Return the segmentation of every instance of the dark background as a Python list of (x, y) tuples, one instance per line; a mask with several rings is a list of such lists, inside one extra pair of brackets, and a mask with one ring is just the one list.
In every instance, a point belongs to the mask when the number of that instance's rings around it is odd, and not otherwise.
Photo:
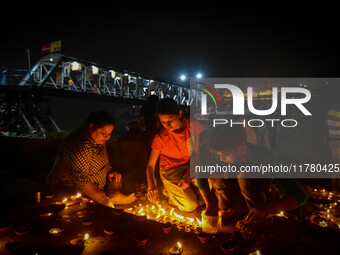
[(212, 2), (181, 2), (142, 4), (113, 2), (63, 3), (20, 4), (8, 3), (2, 9), (2, 13), (10, 13), (1, 17), (0, 67), (15, 68), (28, 68), (26, 49), (30, 49), (32, 66), (41, 56), (41, 44), (62, 40), (62, 53), (71, 56), (101, 64), (137, 72), (162, 79), (176, 80), (183, 72), (189, 77), (200, 71), (206, 77), (337, 77), (339, 72), (339, 38), (337, 34), (338, 21), (335, 7), (330, 5), (312, 4), (298, 5), (232, 4), (218, 5)]

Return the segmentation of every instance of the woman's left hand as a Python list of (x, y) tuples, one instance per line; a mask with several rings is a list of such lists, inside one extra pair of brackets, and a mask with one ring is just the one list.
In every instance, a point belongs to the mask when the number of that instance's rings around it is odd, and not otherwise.
[(240, 231), (249, 234), (253, 233), (252, 232), (252, 230), (260, 228), (265, 225), (271, 222), (272, 218), (271, 219), (271, 215), (267, 209), (263, 208), (252, 208), (248, 214), (244, 219), (240, 220), (236, 223), (236, 228)]
[(108, 178), (110, 182), (115, 182), (113, 181), (117, 182), (120, 182), (121, 180), (121, 174), (118, 172), (112, 172), (108, 174)]
[(247, 223), (251, 225), (254, 224), (261, 224), (266, 221), (270, 214), (265, 208), (252, 208), (248, 214), (245, 218), (245, 223)]

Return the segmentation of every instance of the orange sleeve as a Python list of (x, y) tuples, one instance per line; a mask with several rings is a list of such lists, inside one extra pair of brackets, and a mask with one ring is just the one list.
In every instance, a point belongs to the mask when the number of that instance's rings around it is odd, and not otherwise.
[(161, 152), (163, 148), (163, 142), (160, 136), (157, 134), (155, 137), (151, 146), (152, 149), (155, 149)]

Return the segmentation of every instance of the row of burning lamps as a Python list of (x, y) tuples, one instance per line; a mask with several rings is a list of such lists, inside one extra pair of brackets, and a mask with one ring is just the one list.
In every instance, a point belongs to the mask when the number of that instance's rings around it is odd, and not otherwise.
[[(131, 213), (137, 217), (144, 218), (149, 220), (153, 220), (162, 223), (167, 223), (174, 224), (178, 226), (183, 226), (187, 232), (201, 228), (202, 229), (203, 221), (196, 218), (185, 217), (176, 213), (172, 207), (169, 212), (160, 205), (161, 204), (145, 205), (140, 204), (125, 210), (125, 212)], [(328, 204), (328, 206), (323, 206), (326, 214), (325, 219), (318, 224), (322, 227), (326, 227), (328, 226), (326, 221), (330, 221), (333, 222), (333, 216), (331, 213), (337, 206), (337, 202)], [(89, 234), (86, 233), (83, 238), (79, 238), (71, 240), (70, 243), (76, 245), (84, 245), (89, 238)], [(176, 245), (169, 250), (169, 254), (180, 254), (184, 251), (182, 245), (179, 241)], [(324, 190), (315, 190), (313, 191), (323, 196), (327, 197), (327, 200), (331, 200), (335, 194), (331, 192)], [(49, 234), (56, 235), (61, 234), (61, 230), (57, 229), (51, 229)], [(81, 193), (78, 194), (70, 197), (71, 200), (75, 200), (81, 197)], [(61, 202), (56, 202), (60, 204), (65, 204), (67, 209), (67, 197)], [(283, 211), (275, 215), (281, 217), (286, 217)], [(257, 251), (254, 254), (258, 255), (261, 252)], [(340, 221), (337, 226), (340, 228)], [(90, 200), (90, 204), (94, 201)]]
[[(132, 208), (126, 209), (125, 211), (139, 217), (146, 217), (147, 219), (154, 220), (160, 222), (166, 222), (166, 218), (168, 218), (168, 223), (174, 224), (178, 224), (183, 223), (187, 226), (190, 226), (195, 228), (201, 228), (204, 222), (196, 218), (185, 217), (176, 213), (172, 207), (169, 213), (158, 203), (152, 206), (148, 205), (144, 206), (142, 204), (136, 205)], [(88, 242), (89, 238), (89, 234), (85, 232), (84, 236), (79, 234), (79, 237), (71, 240), (69, 244), (80, 246), (84, 246), (85, 244), (89, 244), (92, 242)], [(178, 254), (182, 254), (183, 250), (182, 243), (178, 242), (173, 246), (168, 251), (170, 255)], [(76, 195), (66, 198), (62, 202), (57, 201), (56, 204), (64, 204), (66, 209), (69, 207), (67, 202), (69, 199), (74, 201), (80, 198), (83, 199), (81, 194), (77, 193)], [(63, 230), (58, 228), (53, 228), (49, 230), (50, 234), (54, 236), (58, 236), (62, 234)], [(254, 252), (249, 253), (249, 255), (261, 255), (261, 251), (257, 250)], [(52, 213), (42, 215), (45, 217), (48, 217), (52, 215)], [(284, 216), (283, 211), (277, 216)], [(89, 203), (93, 203), (93, 200), (88, 200)], [(229, 254), (228, 252), (224, 254)]]
[[(147, 205), (144, 207), (140, 204), (135, 206), (135, 211), (132, 207), (124, 211), (139, 216), (143, 217), (144, 216), (148, 219), (157, 221), (162, 223), (161, 216), (163, 219), (166, 214), (166, 210), (159, 204), (153, 205), (151, 206)], [(176, 218), (178, 222), (189, 224), (193, 227), (198, 228), (202, 226), (202, 222), (198, 219), (191, 218), (182, 216), (174, 212), (174, 208), (172, 208), (169, 214), (168, 213), (169, 218)], [(70, 243), (73, 245), (78, 245), (78, 246), (86, 244), (89, 238), (89, 234), (85, 233), (83, 237), (76, 238), (71, 240)], [(178, 241), (175, 246), (171, 247), (169, 250), (169, 254), (173, 255), (174, 254), (182, 254), (183, 250), (182, 244)], [(50, 234), (54, 236), (60, 236), (63, 230), (58, 228), (53, 228), (49, 230)], [(65, 209), (68, 208), (67, 204), (68, 198), (66, 198), (60, 202), (56, 202), (56, 204), (65, 204)], [(71, 200), (76, 200), (82, 196), (79, 192), (75, 195), (70, 197)], [(52, 213), (49, 213), (43, 216), (48, 217), (52, 215)], [(94, 202), (93, 200), (89, 200), (90, 204)], [(153, 213), (156, 217), (150, 217)], [(174, 221), (171, 222), (175, 223)]]
[[(185, 217), (176, 213), (172, 207), (168, 213), (159, 203), (152, 205), (148, 204), (144, 206), (140, 204), (125, 210), (125, 211), (134, 215), (139, 216), (145, 218), (149, 220), (153, 220), (162, 223), (167, 223), (176, 224), (180, 226), (184, 226), (186, 231), (190, 232), (192, 228), (195, 230), (202, 227), (203, 222), (197, 218), (189, 217)], [(340, 222), (333, 222), (338, 218), (334, 218), (334, 211), (337, 207), (338, 203), (334, 202), (327, 205), (322, 205), (322, 211), (324, 215), (324, 220), (318, 224), (322, 227), (327, 227), (328, 225), (326, 221), (332, 222), (336, 224), (340, 229)], [(315, 189), (314, 191), (328, 198), (326, 200), (331, 200), (335, 194), (333, 192), (329, 192), (324, 189), (320, 190)], [(286, 217), (283, 211), (277, 213), (276, 216), (282, 217)], [(79, 193), (76, 195), (71, 197), (72, 200), (79, 198), (82, 195)], [(61, 203), (66, 203), (67, 199), (66, 197)]]
[[(125, 212), (131, 213), (137, 217), (142, 217), (149, 220), (153, 220), (161, 223), (176, 224), (185, 226), (185, 231), (190, 232), (192, 228), (197, 229), (201, 228), (204, 222), (196, 218), (185, 217), (175, 212), (175, 208), (171, 208), (169, 212), (165, 209), (158, 203), (157, 204), (151, 205), (148, 204), (144, 206), (140, 204), (125, 210)], [(92, 242), (88, 242), (89, 238), (89, 234), (85, 232), (84, 236), (80, 236), (77, 238), (71, 240), (70, 244), (78, 246), (82, 246)], [(181, 243), (177, 242), (174, 246), (170, 248), (168, 252), (171, 255), (179, 254), (179, 255), (183, 253), (183, 247)], [(53, 228), (49, 230), (50, 234), (54, 236), (60, 236), (63, 230), (57, 228)], [(65, 204), (65, 209), (69, 208), (68, 207), (68, 202), (69, 198), (65, 198), (62, 202), (56, 202), (56, 204)], [(75, 195), (70, 197), (70, 200), (76, 200), (82, 196), (79, 192)], [(260, 251), (256, 249), (256, 251), (249, 254), (250, 255), (261, 255)], [(53, 213), (49, 213), (45, 216), (51, 216)], [(89, 200), (90, 204), (94, 202), (93, 200)], [(284, 216), (282, 211), (279, 216)]]
[[(330, 192), (324, 189), (314, 189), (315, 194), (324, 198), (328, 200), (333, 202), (325, 204), (321, 204), (318, 206), (320, 209), (320, 217), (323, 219), (319, 222), (313, 222), (313, 220), (312, 219), (312, 223), (317, 224), (322, 227), (329, 227), (329, 225), (336, 225), (340, 230), (340, 219), (337, 214), (338, 204), (340, 202), (338, 194), (335, 193), (337, 192)], [(339, 199), (335, 202), (334, 199)]]

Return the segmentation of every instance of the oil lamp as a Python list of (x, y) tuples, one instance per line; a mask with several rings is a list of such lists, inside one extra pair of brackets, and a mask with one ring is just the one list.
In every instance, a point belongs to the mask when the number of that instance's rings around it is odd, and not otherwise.
[(49, 230), (49, 233), (54, 236), (60, 236), (62, 232), (62, 229), (58, 228), (53, 228)]
[(89, 237), (89, 234), (86, 233), (84, 236), (84, 239), (79, 238), (73, 239), (69, 242), (73, 245), (80, 245), (84, 244)]
[(53, 213), (49, 212), (47, 213), (40, 214), (40, 217), (44, 219), (46, 219), (53, 215)]
[(169, 250), (169, 254), (172, 255), (178, 254), (182, 254), (183, 250), (182, 246), (180, 242), (177, 242), (177, 245), (173, 247)]

